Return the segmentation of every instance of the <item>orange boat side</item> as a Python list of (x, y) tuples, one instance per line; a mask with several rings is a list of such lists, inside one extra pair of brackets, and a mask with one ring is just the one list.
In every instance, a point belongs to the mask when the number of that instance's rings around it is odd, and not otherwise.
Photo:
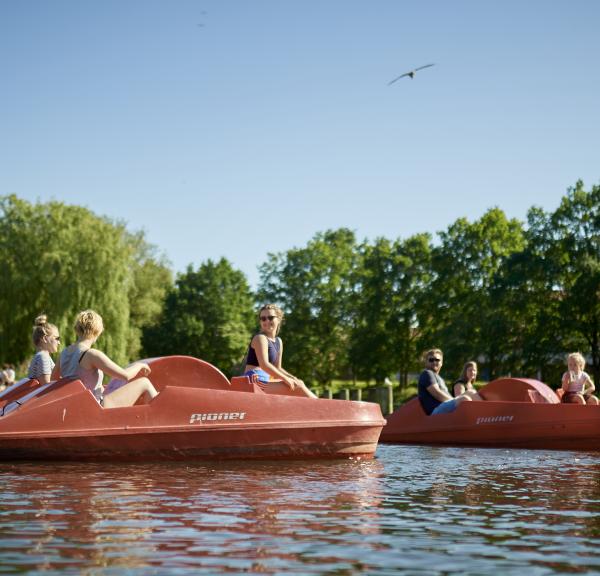
[(426, 416), (417, 397), (406, 403), (389, 416), (380, 438), (381, 442), (422, 444), (557, 449), (600, 450), (600, 406), (590, 406), (560, 403), (555, 393), (546, 385), (536, 380), (513, 378), (504, 378), (492, 382), (481, 389), (480, 393), (486, 400), (479, 402), (462, 402), (453, 413), (430, 416)]
[(79, 380), (59, 380), (0, 420), (0, 457), (6, 459), (146, 460), (153, 459), (293, 458), (372, 457), (384, 422), (379, 406), (373, 403), (304, 398), (267, 394), (246, 378), (237, 378), (231, 383), (212, 365), (188, 357), (166, 357), (148, 361), (152, 369), (151, 378), (161, 393), (149, 403), (125, 408), (103, 409)]

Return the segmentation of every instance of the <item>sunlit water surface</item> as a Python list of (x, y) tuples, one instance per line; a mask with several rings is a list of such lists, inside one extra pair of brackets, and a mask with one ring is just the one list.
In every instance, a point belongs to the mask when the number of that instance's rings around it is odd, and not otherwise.
[(42, 574), (211, 574), (226, 573), (307, 574), (544, 574), (600, 572), (600, 456), (589, 453), (394, 446), (381, 445), (374, 460), (279, 462), (179, 463), (119, 465), (93, 464), (4, 463), (0, 475), (0, 573)]

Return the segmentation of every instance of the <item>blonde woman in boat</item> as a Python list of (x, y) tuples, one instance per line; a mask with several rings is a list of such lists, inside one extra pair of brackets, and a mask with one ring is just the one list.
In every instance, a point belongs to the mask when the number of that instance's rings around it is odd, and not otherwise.
[[(158, 393), (147, 377), (151, 371), (150, 367), (144, 362), (136, 362), (123, 369), (110, 359), (107, 355), (93, 347), (104, 329), (102, 317), (93, 310), (85, 310), (78, 314), (74, 327), (77, 337), (77, 341), (62, 352), (59, 361), (61, 377), (80, 379), (86, 388), (92, 391), (97, 401), (105, 408), (111, 408), (131, 406), (144, 394), (148, 395), (152, 400)], [(122, 386), (104, 395), (104, 388), (102, 384), (104, 373), (125, 382)]]
[(317, 398), (315, 394), (308, 389), (302, 380), (283, 369), (282, 365), (283, 349), (283, 344), (278, 335), (283, 319), (283, 312), (276, 304), (267, 304), (260, 309), (258, 316), (261, 331), (253, 337), (249, 346), (244, 375), (257, 379), (263, 387), (268, 387), (269, 391), (275, 393), (283, 387), (285, 392), (290, 393), (284, 388), (289, 388), (294, 395)]
[(46, 384), (58, 377), (58, 370), (50, 355), (55, 354), (58, 350), (60, 339), (58, 328), (53, 324), (49, 323), (46, 315), (42, 314), (35, 319), (32, 334), (32, 339), (36, 352), (29, 364), (28, 369), (28, 378), (37, 380), (42, 384)]
[(595, 390), (595, 386), (589, 375), (584, 371), (585, 365), (585, 360), (582, 354), (576, 352), (568, 355), (567, 360), (568, 371), (563, 374), (562, 381), (562, 389), (563, 391), (562, 402), (567, 403), (589, 404), (598, 405), (599, 401), (597, 397), (592, 394)]
[(457, 397), (464, 394), (469, 396), (474, 400), (482, 400), (481, 396), (480, 396), (473, 385), (476, 381), (478, 372), (477, 363), (474, 361), (469, 361), (464, 364), (462, 372), (460, 376), (453, 384), (453, 388), (454, 396)]

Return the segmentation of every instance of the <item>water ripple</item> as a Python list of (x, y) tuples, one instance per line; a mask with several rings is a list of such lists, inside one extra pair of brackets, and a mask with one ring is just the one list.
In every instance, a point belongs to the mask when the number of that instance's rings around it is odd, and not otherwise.
[(355, 575), (366, 574), (519, 574), (597, 573), (600, 569), (600, 480), (600, 458), (590, 453), (381, 446), (374, 461), (224, 463), (198, 464), (175, 463), (130, 465), (6, 463), (0, 473), (3, 489), (0, 495), (0, 573), (121, 575), (246, 573)]

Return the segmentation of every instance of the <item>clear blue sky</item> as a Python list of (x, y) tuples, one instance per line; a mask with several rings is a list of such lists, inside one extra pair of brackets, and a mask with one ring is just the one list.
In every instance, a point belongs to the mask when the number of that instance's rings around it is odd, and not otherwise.
[[(141, 229), (166, 254), (176, 271), (224, 255), (256, 285), (258, 265), (271, 253), (305, 245), (316, 232), (345, 226), (354, 229), (358, 238), (404, 238), (418, 232), (443, 230), (458, 217), (479, 218), (489, 207), (498, 206), (510, 217), (524, 219), (532, 204), (552, 210), (578, 178), (588, 186), (600, 183), (600, 2), (593, 0), (412, 1), (297, 0), (0, 0), (0, 195), (13, 193), (30, 201), (51, 199), (87, 206), (98, 214), (124, 220), (132, 231)], [(390, 79), (412, 68), (433, 62), (434, 66), (388, 86)]]

